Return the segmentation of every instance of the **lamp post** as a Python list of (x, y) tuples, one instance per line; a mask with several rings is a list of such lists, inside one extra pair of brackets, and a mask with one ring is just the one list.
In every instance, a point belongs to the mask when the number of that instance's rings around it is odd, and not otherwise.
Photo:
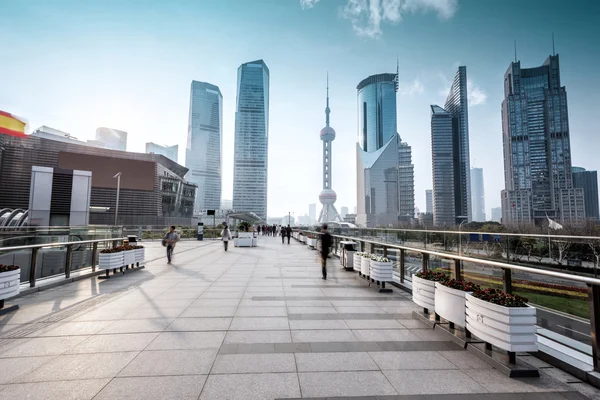
[(460, 216), (457, 218), (465, 218), (459, 225), (459, 255), (462, 255), (462, 246), (461, 231), (462, 225), (466, 222), (468, 222), (468, 217), (464, 216)]
[(119, 204), (120, 186), (121, 172), (119, 172), (113, 176), (113, 179), (117, 179), (117, 184), (116, 201), (115, 216), (115, 220), (114, 224), (115, 226), (117, 225), (118, 211)]

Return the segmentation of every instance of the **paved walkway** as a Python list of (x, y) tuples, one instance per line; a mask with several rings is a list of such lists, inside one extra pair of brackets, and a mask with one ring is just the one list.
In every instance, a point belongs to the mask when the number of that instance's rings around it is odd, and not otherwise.
[[(416, 309), (407, 294), (395, 288), (393, 294), (380, 294), (353, 273), (341, 270), (338, 259), (331, 260), (328, 281), (321, 280), (317, 253), (300, 244), (282, 245), (279, 238), (261, 237), (258, 248), (232, 248), (226, 254), (217, 242), (180, 242), (172, 266), (163, 259), (148, 263), (147, 268), (103, 281), (88, 279), (14, 300), (22, 309), (0, 318), (0, 399), (245, 399), (315, 398), (363, 396), (374, 399), (573, 399), (600, 398), (597, 390), (530, 356), (523, 358), (542, 367), (542, 378), (509, 379), (437, 332), (412, 319), (411, 312)], [(156, 242), (148, 252), (157, 255), (162, 250)]]

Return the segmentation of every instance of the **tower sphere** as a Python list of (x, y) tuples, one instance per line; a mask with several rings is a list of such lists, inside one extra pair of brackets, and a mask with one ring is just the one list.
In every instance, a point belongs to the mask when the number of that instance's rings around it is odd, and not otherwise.
[(334, 204), (337, 198), (336, 192), (333, 190), (329, 189), (325, 189), (320, 192), (319, 197), (321, 204), (327, 205)]
[(335, 139), (336, 135), (335, 130), (329, 126), (325, 126), (320, 132), (320, 136), (321, 140), (326, 141), (332, 141)]

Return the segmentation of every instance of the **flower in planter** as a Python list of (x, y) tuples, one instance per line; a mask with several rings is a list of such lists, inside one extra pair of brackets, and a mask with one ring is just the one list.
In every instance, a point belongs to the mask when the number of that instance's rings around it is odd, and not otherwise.
[(417, 277), (423, 279), (431, 281), (439, 282), (444, 281), (448, 279), (447, 275), (441, 272), (431, 271), (432, 270), (428, 270), (424, 272), (422, 272), (422, 271), (416, 274)]
[(472, 293), (473, 297), (475, 297), (484, 301), (499, 305), (506, 307), (527, 307), (528, 298), (523, 297), (518, 295), (514, 295), (508, 294), (498, 289), (489, 288), (484, 290), (477, 290)]
[(447, 279), (439, 282), (445, 286), (453, 289), (460, 290), (467, 292), (472, 292), (476, 291), (481, 290), (480, 286), (471, 282), (467, 281), (452, 279)]
[(105, 249), (100, 252), (102, 254), (109, 254), (121, 252), (124, 251), (119, 247), (114, 247), (116, 248)]
[(390, 262), (391, 261), (387, 258), (386, 257), (373, 255), (371, 258), (373, 260), (377, 262), (384, 263)]
[(0, 263), (0, 273), (8, 272), (16, 270), (20, 268), (19, 266), (13, 265), (1, 265)]

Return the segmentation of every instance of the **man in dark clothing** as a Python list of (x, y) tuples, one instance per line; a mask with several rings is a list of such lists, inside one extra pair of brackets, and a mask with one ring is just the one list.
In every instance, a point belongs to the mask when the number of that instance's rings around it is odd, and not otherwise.
[(322, 227), (320, 239), (321, 241), (321, 250), (322, 268), (322, 272), (323, 276), (322, 279), (327, 280), (327, 274), (326, 263), (330, 250), (332, 243), (332, 236), (328, 233), (326, 223)]
[(290, 244), (290, 239), (292, 230), (289, 224), (286, 229), (287, 243)]
[(280, 227), (280, 232), (282, 239), (282, 244), (286, 243), (285, 242), (285, 238), (287, 235), (287, 231), (285, 227), (283, 226)]

